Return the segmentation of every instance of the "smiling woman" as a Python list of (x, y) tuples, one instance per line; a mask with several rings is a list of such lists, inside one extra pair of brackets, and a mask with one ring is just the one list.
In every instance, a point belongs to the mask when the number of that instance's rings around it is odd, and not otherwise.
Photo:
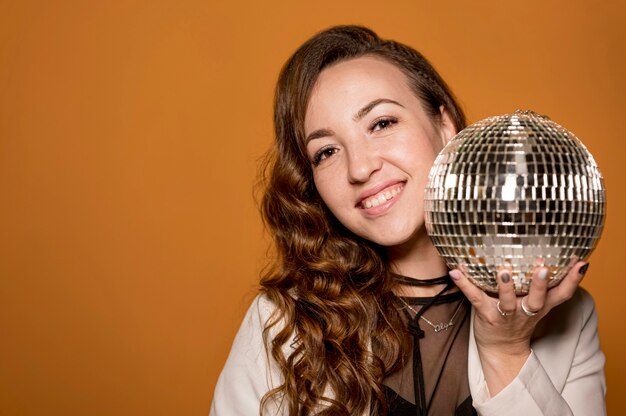
[(604, 358), (597, 338), (597, 320), (592, 298), (578, 287), (588, 265), (579, 261), (559, 286), (548, 291), (543, 267), (537, 267), (528, 296), (517, 299), (507, 266), (498, 273), (499, 294), (493, 299), (471, 284), (459, 270), (448, 270), (425, 232), (422, 198), (428, 172), (439, 150), (466, 124), (463, 114), (445, 83), (424, 57), (406, 45), (383, 39), (364, 27), (340, 26), (323, 31), (301, 46), (283, 68), (277, 85), (275, 107), (276, 146), (270, 154), (266, 190), (262, 203), (263, 217), (274, 238), (279, 259), (261, 280), (262, 291), (248, 311), (217, 385), (211, 413), (215, 415), (287, 414), (398, 415), (483, 415), (604, 414)]

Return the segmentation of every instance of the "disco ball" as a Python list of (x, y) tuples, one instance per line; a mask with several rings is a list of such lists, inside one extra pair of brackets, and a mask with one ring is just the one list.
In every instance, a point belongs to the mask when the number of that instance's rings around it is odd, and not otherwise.
[(529, 111), (518, 111), (510, 114), (488, 118), (469, 126), (457, 134), (438, 155), (430, 172), (428, 184), (425, 191), (425, 217), (428, 234), (449, 268), (460, 268), (480, 288), (489, 293), (497, 293), (496, 272), (501, 267), (510, 263), (516, 294), (527, 294), (537, 258), (541, 258), (549, 271), (549, 287), (557, 285), (570, 269), (576, 258), (587, 259), (601, 235), (605, 213), (605, 191), (602, 176), (591, 154), (573, 134), (548, 118)]

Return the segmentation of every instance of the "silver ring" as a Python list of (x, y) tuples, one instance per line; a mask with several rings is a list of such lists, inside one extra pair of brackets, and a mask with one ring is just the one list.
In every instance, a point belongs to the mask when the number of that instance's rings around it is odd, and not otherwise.
[(534, 316), (539, 312), (537, 311), (533, 311), (529, 310), (524, 301), (525, 297), (521, 299), (521, 307), (523, 311), (526, 315), (530, 317)]
[(505, 317), (511, 314), (509, 313), (503, 312), (500, 306), (500, 300), (498, 300), (497, 304), (496, 302), (496, 307), (499, 313), (504, 317)]

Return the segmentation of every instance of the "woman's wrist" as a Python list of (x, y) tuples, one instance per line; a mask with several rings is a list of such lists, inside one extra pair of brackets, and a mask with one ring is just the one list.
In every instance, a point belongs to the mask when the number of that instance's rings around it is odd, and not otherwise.
[(477, 346), (481, 364), (489, 392), (492, 397), (496, 395), (515, 379), (531, 354), (531, 350), (529, 345), (509, 345), (500, 346), (499, 348), (489, 348)]

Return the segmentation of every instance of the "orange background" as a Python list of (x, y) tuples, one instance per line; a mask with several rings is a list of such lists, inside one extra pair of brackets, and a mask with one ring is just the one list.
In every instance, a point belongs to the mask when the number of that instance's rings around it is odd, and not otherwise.
[(546, 115), (576, 133), (594, 154), (607, 181), (609, 205), (605, 231), (584, 284), (597, 299), (602, 347), (607, 354), (608, 413), (618, 414), (626, 403), (624, 347), (624, 234), (624, 121), (626, 86), (626, 17), (624, 1), (484, 1), (478, 2), (388, 1), (221, 1), (0, 1), (0, 415), (207, 415), (215, 382), (242, 316), (253, 295), (267, 245), (252, 195), (259, 158), (272, 141), (271, 112), (273, 86), (281, 65), (300, 43), (322, 28), (343, 22), (369, 25), (382, 35), (413, 45), (431, 59), (463, 103), (471, 121), (525, 107)]

